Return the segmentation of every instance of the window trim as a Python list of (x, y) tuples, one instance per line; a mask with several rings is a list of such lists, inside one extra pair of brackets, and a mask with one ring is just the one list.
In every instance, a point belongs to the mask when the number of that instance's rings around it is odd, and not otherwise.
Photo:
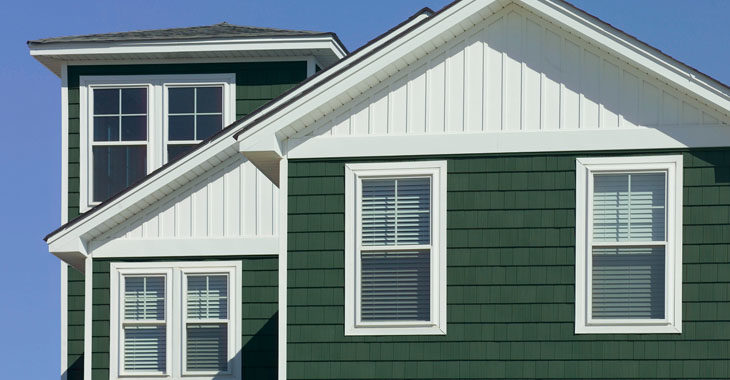
[[(79, 123), (80, 142), (79, 157), (80, 165), (79, 208), (82, 213), (101, 203), (93, 201), (92, 195), (93, 189), (93, 165), (91, 164), (93, 127), (93, 88), (104, 88), (148, 87), (147, 141), (143, 144), (147, 146), (147, 173), (152, 172), (167, 162), (167, 114), (166, 99), (168, 86), (214, 86), (219, 85), (223, 86), (223, 127), (229, 125), (235, 121), (236, 109), (236, 73), (215, 73), (214, 74), (130, 75), (79, 76)], [(144, 145), (141, 143), (135, 142), (127, 145)], [(125, 142), (118, 142), (120, 146)]]
[[(682, 333), (682, 241), (683, 155), (666, 155), (664, 156), (635, 156), (576, 158), (576, 224), (575, 299), (575, 334), (642, 333)], [(665, 276), (665, 319), (630, 319), (602, 320), (592, 319), (590, 294), (591, 280), (591, 272), (589, 255), (591, 251), (593, 175), (597, 173), (630, 173), (648, 171), (666, 171), (666, 223)]]
[[(110, 306), (109, 379), (128, 378), (139, 380), (150, 380), (168, 377), (195, 380), (223, 379), (236, 380), (241, 379), (241, 361), (242, 337), (241, 283), (242, 261), (185, 261), (183, 262), (114, 262), (110, 264)], [(183, 324), (184, 318), (180, 311), (184, 310), (185, 302), (185, 274), (227, 274), (229, 290), (228, 373), (185, 371), (185, 350), (183, 345), (185, 333)], [(166, 273), (166, 303), (165, 307), (167, 328), (166, 344), (167, 366), (165, 374), (153, 373), (123, 372), (123, 361), (122, 330), (121, 326), (123, 309), (121, 291), (123, 291), (123, 276), (128, 274), (137, 275), (157, 275)]]
[[(446, 161), (414, 161), (408, 162), (359, 163), (345, 164), (345, 331), (345, 335), (446, 335), (446, 314), (446, 202), (447, 184), (446, 180), (447, 166)], [(360, 212), (361, 182), (363, 178), (380, 178), (411, 177), (431, 177), (431, 244), (427, 246), (430, 250), (431, 285), (430, 320), (425, 322), (361, 322), (360, 317), (360, 248)], [(423, 246), (412, 246), (416, 248)]]

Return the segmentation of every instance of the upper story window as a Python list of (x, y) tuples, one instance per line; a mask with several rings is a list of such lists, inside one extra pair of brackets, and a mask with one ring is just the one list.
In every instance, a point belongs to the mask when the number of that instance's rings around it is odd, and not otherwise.
[(583, 158), (577, 160), (576, 255), (576, 333), (681, 333), (681, 306), (682, 156), (666, 156)]
[(347, 164), (346, 170), (345, 335), (418, 335), (446, 333), (446, 247), (445, 242), (446, 178), (446, 163), (430, 162)]
[(183, 155), (199, 143), (219, 131), (235, 120), (235, 74), (203, 74), (197, 75), (119, 76), (84, 76), (80, 77), (81, 109), (81, 182), (80, 206), (82, 212), (103, 201), (129, 186), (160, 166)]

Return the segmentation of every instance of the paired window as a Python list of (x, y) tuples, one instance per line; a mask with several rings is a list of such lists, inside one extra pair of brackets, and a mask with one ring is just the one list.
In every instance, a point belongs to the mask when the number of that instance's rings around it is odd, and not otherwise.
[(195, 379), (225, 378), (240, 379), (240, 365), (238, 355), (240, 348), (240, 299), (238, 295), (241, 269), (239, 262), (192, 262), (188, 263), (112, 263), (111, 371), (114, 376), (132, 376), (136, 378), (155, 378), (160, 376), (187, 377)]
[(682, 156), (638, 156), (633, 157), (583, 158), (577, 160), (576, 255), (576, 333), (681, 333), (681, 264)]
[(446, 334), (446, 258), (445, 254), (446, 166), (445, 161), (346, 165), (346, 242), (345, 335), (387, 335)]
[(134, 183), (156, 168), (183, 155), (199, 143), (219, 131), (234, 120), (235, 94), (235, 74), (207, 74), (207, 75), (98, 77), (81, 77), (81, 110), (81, 141), (89, 141), (87, 148), (81, 150), (82, 171), (88, 176), (81, 176), (81, 207), (83, 211), (105, 200)]

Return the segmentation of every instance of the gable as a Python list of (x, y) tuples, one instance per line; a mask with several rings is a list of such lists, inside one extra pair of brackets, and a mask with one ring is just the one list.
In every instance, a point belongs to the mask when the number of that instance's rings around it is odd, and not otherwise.
[(288, 145), (295, 156), (317, 155), (307, 144), (318, 148), (340, 137), (482, 134), (497, 133), (644, 129), (673, 130), (678, 127), (693, 128), (726, 125), (729, 119), (725, 113), (670, 85), (667, 81), (647, 73), (628, 62), (518, 5), (511, 4), (472, 27), (357, 97), (321, 118), (292, 137)]

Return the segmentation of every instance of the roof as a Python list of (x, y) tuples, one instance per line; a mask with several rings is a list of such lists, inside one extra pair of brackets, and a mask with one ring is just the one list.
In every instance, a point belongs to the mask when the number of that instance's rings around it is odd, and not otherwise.
[(325, 32), (294, 30), (234, 25), (226, 22), (204, 26), (202, 26), (131, 31), (111, 33), (67, 36), (48, 38), (28, 41), (28, 45), (79, 42), (109, 42), (132, 41), (154, 41), (196, 39), (235, 38), (288, 37), (334, 35), (334, 33)]

